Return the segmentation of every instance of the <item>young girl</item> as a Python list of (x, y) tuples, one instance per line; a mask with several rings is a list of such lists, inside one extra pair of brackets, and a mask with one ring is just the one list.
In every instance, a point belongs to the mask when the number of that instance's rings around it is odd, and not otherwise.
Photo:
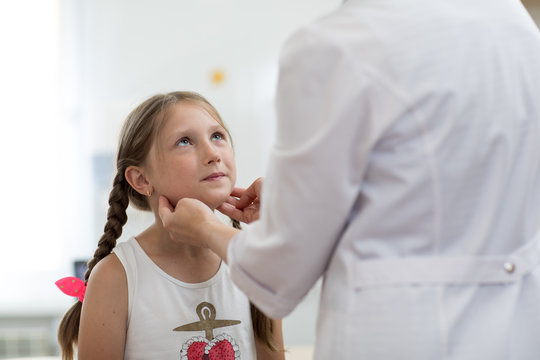
[[(246, 296), (235, 287), (229, 277), (227, 265), (211, 250), (172, 241), (158, 216), (158, 198), (163, 195), (174, 205), (183, 197), (197, 198), (213, 209), (226, 201), (235, 184), (236, 168), (229, 133), (215, 108), (199, 95), (187, 91), (152, 96), (130, 113), (122, 129), (117, 157), (117, 171), (110, 194), (107, 221), (97, 249), (85, 275), (87, 286), (81, 289), (85, 296), (68, 310), (61, 322), (58, 335), (63, 359), (72, 359), (77, 344), (79, 359), (284, 359), (280, 321), (269, 319), (251, 304)], [(126, 209), (129, 203), (139, 209), (153, 212), (157, 221), (139, 235), (117, 245), (117, 241), (127, 220)]]

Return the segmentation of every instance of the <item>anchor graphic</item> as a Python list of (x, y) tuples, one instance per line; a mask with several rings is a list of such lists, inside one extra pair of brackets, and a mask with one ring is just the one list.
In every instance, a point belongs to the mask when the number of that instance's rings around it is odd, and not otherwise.
[(216, 328), (234, 325), (242, 323), (241, 321), (235, 320), (215, 320), (216, 316), (216, 311), (214, 306), (210, 303), (206, 302), (202, 302), (197, 306), (196, 311), (198, 315), (200, 320), (196, 322), (191, 323), (181, 326), (177, 327), (172, 331), (205, 331), (205, 336), (210, 342), (213, 338), (213, 330)]
[(184, 344), (181, 353), (181, 358), (190, 360), (195, 359), (208, 359), (211, 357), (217, 359), (239, 359), (239, 349), (233, 338), (226, 334), (219, 335), (214, 339), (213, 329), (240, 324), (240, 320), (216, 320), (216, 312), (215, 308), (211, 303), (205, 302), (201, 302), (196, 309), (197, 314), (200, 320), (195, 322), (180, 326), (173, 329), (173, 331), (205, 331), (205, 338), (199, 337), (194, 337)]

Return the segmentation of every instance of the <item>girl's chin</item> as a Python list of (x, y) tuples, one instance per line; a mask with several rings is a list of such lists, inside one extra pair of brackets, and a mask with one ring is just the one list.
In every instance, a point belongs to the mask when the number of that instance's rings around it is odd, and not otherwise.
[[(207, 193), (206, 192), (205, 196), (192, 196), (204, 203), (213, 210), (225, 202), (229, 199), (230, 192), (220, 191), (221, 192)], [(183, 197), (190, 197), (185, 195), (179, 197), (175, 196), (167, 197), (170, 201), (173, 207), (174, 207), (179, 200)]]
[(214, 210), (219, 206), (225, 202), (225, 200), (221, 201), (219, 201), (207, 203), (206, 201), (206, 205), (213, 210)]
[(230, 191), (228, 192), (223, 192), (211, 194), (207, 194), (208, 196), (203, 199), (199, 199), (202, 201), (208, 206), (213, 209), (217, 208), (217, 207), (225, 202), (229, 199)]
[(229, 196), (227, 195), (225, 196), (218, 196), (210, 198), (200, 199), (199, 200), (206, 204), (209, 207), (213, 210), (222, 204), (226, 201), (227, 201)]

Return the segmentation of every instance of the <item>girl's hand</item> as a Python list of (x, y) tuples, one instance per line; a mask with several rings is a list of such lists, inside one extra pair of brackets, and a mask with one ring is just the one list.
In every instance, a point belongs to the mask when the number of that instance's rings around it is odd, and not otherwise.
[(259, 219), (260, 207), (260, 198), (263, 179), (258, 177), (247, 189), (238, 188), (234, 188), (228, 200), (217, 208), (218, 211), (236, 220), (246, 223), (250, 223)]

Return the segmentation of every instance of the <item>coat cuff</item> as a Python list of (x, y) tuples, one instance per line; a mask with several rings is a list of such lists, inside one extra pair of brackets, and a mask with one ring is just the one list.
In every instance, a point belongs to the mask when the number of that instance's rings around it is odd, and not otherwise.
[(252, 303), (260, 309), (264, 314), (273, 319), (279, 319), (284, 317), (295, 309), (297, 302), (284, 298), (278, 295), (270, 289), (266, 287), (250, 275), (248, 270), (243, 268), (241, 264), (241, 260), (235, 256), (235, 246), (239, 240), (237, 235), (230, 242), (227, 255), (231, 278), (235, 284), (241, 291), (245, 293)]

